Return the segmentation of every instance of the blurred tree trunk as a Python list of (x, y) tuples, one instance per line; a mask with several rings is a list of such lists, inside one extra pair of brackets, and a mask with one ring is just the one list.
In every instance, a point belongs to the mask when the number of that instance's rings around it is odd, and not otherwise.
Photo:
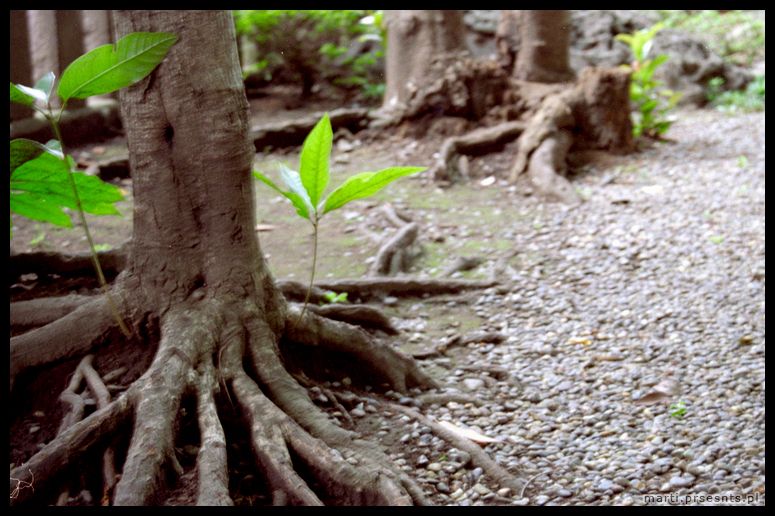
[(569, 64), (569, 51), (571, 26), (570, 11), (566, 10), (529, 10), (519, 12), (520, 47), (516, 57), (516, 64), (514, 72), (515, 78), (526, 81), (548, 83), (564, 82), (573, 80), (574, 74)]
[(420, 87), (420, 83), (429, 80), (428, 73), (433, 58), (444, 53), (465, 51), (465, 26), (463, 20), (463, 12), (458, 10), (387, 10), (385, 14), (385, 24), (387, 28), (386, 67), (386, 88), (383, 107), (390, 107), (406, 101), (412, 92)]
[[(34, 81), (32, 78), (31, 67), (31, 62), (29, 50), (29, 36), (27, 24), (27, 15), (25, 10), (11, 10), (10, 17), (10, 57), (11, 61), (10, 66), (10, 80), (17, 84), (32, 85)], [(18, 120), (32, 115), (32, 110), (29, 108), (16, 103), (10, 103), (10, 121)]]

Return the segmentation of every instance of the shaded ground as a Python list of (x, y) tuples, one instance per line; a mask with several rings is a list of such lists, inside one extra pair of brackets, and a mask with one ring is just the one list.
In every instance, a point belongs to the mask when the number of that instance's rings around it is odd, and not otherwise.
[[(456, 450), (367, 393), (337, 407), (324, 395), (312, 394), (337, 420), (384, 444), (438, 504), (642, 504), (641, 493), (758, 493), (757, 504), (764, 504), (764, 114), (725, 115), (716, 112), (686, 110), (668, 135), (675, 140), (626, 157), (593, 156), (576, 165), (573, 183), (587, 202), (574, 209), (535, 198), (525, 182), (510, 187), (503, 181), (515, 148), (470, 160), (471, 183), (441, 190), (420, 175), (397, 183), (371, 200), (356, 202), (327, 216), (321, 225), (318, 279), (363, 277), (383, 237), (395, 231), (379, 210), (387, 202), (419, 223), (421, 253), (410, 274), (436, 277), (458, 257), (481, 257), (482, 265), (456, 276), (499, 279), (502, 286), (470, 295), (401, 300), (387, 299), (383, 305), (400, 329), (399, 344), (410, 353), (425, 350), (452, 337), (483, 329), (504, 334), (504, 344), (474, 342), (423, 362), (448, 391), (474, 396), (479, 403), (446, 403), (421, 409), (427, 416), (469, 426), (498, 440), (485, 448), (500, 464), (536, 477), (525, 493), (501, 492)], [(285, 200), (257, 184), (257, 232), (274, 277), (307, 280), (311, 261), (309, 224), (299, 219)], [(395, 165), (429, 165), (443, 138), (432, 133), (421, 141), (390, 132), (364, 142), (357, 135), (335, 142), (332, 171), (334, 186), (352, 173)], [(32, 393), (11, 429), (11, 463), (19, 464), (55, 433), (61, 410), (54, 394), (62, 389), (76, 363), (65, 363), (49, 376), (46, 392)], [(37, 250), (86, 251), (85, 242), (79, 230), (65, 230), (15, 218), (11, 252)], [(685, 419), (669, 417), (667, 403), (646, 407), (630, 403), (672, 370), (689, 386), (682, 398), (689, 410)], [(231, 443), (232, 486), (237, 504), (266, 504), (259, 476), (243, 458), (247, 444)], [(125, 217), (89, 218), (95, 242), (116, 247), (131, 236), (131, 181), (120, 182), (128, 198), (119, 206)], [(136, 360), (115, 346), (97, 357), (96, 367), (102, 374)], [(253, 100), (262, 120), (297, 115), (305, 110), (282, 111), (283, 99)], [(85, 160), (126, 152), (119, 139), (76, 151)], [(277, 159), (297, 167), (297, 150), (256, 156), (256, 167), (270, 173)], [(195, 492), (194, 479), (185, 475), (166, 503), (183, 504)], [(29, 278), (11, 288), (12, 296), (40, 288), (43, 278)], [(127, 385), (143, 364), (135, 364), (116, 381)], [(184, 441), (178, 445), (184, 470), (192, 466)], [(350, 381), (346, 378), (328, 385), (333, 390)], [(396, 396), (394, 401), (410, 406), (413, 400)]]

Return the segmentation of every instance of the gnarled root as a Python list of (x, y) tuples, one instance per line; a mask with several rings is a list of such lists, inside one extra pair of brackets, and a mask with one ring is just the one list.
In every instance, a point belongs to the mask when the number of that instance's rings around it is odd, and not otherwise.
[(495, 151), (509, 142), (518, 138), (525, 128), (524, 122), (512, 121), (503, 123), (490, 127), (477, 129), (464, 135), (447, 138), (441, 146), (436, 163), (432, 166), (430, 174), (435, 181), (443, 181), (456, 182), (460, 179), (468, 179), (468, 173), (464, 166), (458, 164), (459, 155), (480, 155)]
[(30, 329), (48, 324), (67, 315), (82, 305), (94, 299), (92, 296), (87, 296), (71, 294), (66, 296), (35, 299), (16, 302), (11, 304), (10, 309), (10, 323), (12, 328), (17, 329)]
[(377, 341), (361, 329), (344, 323), (325, 319), (313, 313), (305, 313), (297, 325), (298, 315), (297, 309), (291, 307), (286, 328), (286, 337), (295, 343), (311, 346), (319, 346), (330, 351), (343, 352), (358, 358), (361, 363), (372, 370), (399, 392), (407, 392), (407, 388), (412, 386), (435, 387), (436, 382), (420, 369), (412, 358), (400, 351)]
[[(97, 411), (70, 425), (28, 461), (11, 471), (12, 504), (30, 502), (37, 492), (46, 497), (66, 469), (87, 452), (103, 452), (104, 502), (119, 505), (147, 505), (161, 503), (168, 471), (179, 476), (184, 473), (175, 456), (176, 424), (184, 397), (195, 396), (200, 446), (196, 457), (197, 505), (234, 505), (230, 492), (225, 433), (215, 394), (222, 389), (241, 414), (250, 432), (250, 442), (257, 462), (265, 474), (274, 504), (322, 505), (327, 503), (401, 505), (429, 503), (418, 486), (379, 450), (338, 425), (313, 404), (306, 391), (284, 368), (278, 344), (281, 338), (348, 354), (366, 364), (397, 390), (405, 391), (409, 385), (432, 386), (435, 382), (421, 371), (410, 357), (378, 341), (361, 329), (308, 312), (296, 325), (299, 310), (281, 303), (278, 313), (284, 316), (279, 324), (256, 303), (202, 299), (174, 305), (160, 319), (160, 342), (150, 367), (114, 402), (96, 370), (88, 363), (79, 366), (68, 390), (74, 393), (84, 378), (98, 401)], [(116, 433), (132, 429), (126, 456), (114, 459), (110, 446)], [(115, 465), (124, 465), (114, 489)], [(73, 409), (79, 419), (77, 402)]]
[(10, 344), (10, 388), (13, 388), (16, 377), (25, 370), (60, 360), (85, 354), (105, 339), (114, 328), (116, 323), (108, 307), (107, 299), (103, 296), (98, 296), (91, 301), (80, 306), (65, 316), (47, 325), (12, 338)]

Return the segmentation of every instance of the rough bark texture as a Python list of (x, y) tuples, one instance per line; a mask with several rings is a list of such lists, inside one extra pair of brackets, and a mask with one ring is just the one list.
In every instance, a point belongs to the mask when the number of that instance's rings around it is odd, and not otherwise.
[(569, 65), (569, 46), (571, 30), (570, 12), (566, 10), (530, 10), (519, 12), (520, 20), (519, 25), (521, 45), (516, 58), (515, 77), (521, 80), (549, 83), (571, 81), (574, 75)]
[(461, 11), (449, 10), (387, 10), (384, 20), (387, 30), (386, 71), (386, 88), (383, 107), (390, 108), (407, 101), (413, 91), (420, 89), (423, 83), (429, 79), (428, 72), (432, 60), (440, 54), (450, 52), (455, 53), (465, 50), (465, 28)]

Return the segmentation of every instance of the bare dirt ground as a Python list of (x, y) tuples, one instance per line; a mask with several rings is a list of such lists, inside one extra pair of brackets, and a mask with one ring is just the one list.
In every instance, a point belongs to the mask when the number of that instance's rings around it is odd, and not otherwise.
[[(354, 202), (321, 222), (317, 279), (356, 278), (365, 275), (382, 239), (395, 231), (380, 211), (388, 203), (420, 224), (418, 255), (408, 274), (436, 278), (459, 257), (479, 258), (480, 265), (455, 277), (498, 279), (499, 287), (461, 296), (384, 300), (379, 304), (402, 330), (395, 343), (412, 354), (479, 330), (498, 332), (505, 338), (500, 344), (473, 341), (422, 362), (449, 392), (474, 397), (478, 402), (429, 404), (420, 409), (428, 416), (477, 430), (496, 439), (484, 449), (510, 470), (535, 479), (524, 493), (510, 493), (493, 484), (465, 455), (382, 402), (417, 403), (390, 393), (380, 397), (363, 390), (346, 404), (335, 405), (318, 390), (312, 395), (335, 419), (385, 446), (397, 462), (414, 475), (435, 503), (447, 505), (570, 504), (639, 504), (644, 493), (750, 493), (764, 504), (764, 113), (728, 115), (708, 110), (682, 110), (669, 136), (672, 140), (627, 156), (589, 156), (574, 167), (572, 182), (586, 202), (574, 208), (536, 198), (527, 183), (505, 183), (515, 146), (470, 161), (471, 182), (442, 190), (421, 174), (394, 184), (373, 199)], [(256, 229), (275, 278), (307, 281), (311, 262), (311, 227), (297, 217), (288, 202), (256, 183)], [(396, 165), (429, 165), (443, 138), (434, 130), (420, 140), (388, 131), (375, 136), (343, 136), (335, 141), (332, 163), (332, 185), (354, 173)], [(56, 431), (60, 409), (52, 392), (60, 392), (73, 364), (65, 362), (52, 374), (48, 392), (32, 395), (11, 428), (11, 463), (20, 464)], [(88, 250), (80, 229), (60, 229), (15, 217), (11, 253), (46, 250), (74, 253)], [(686, 385), (687, 418), (669, 417), (667, 404), (643, 408), (630, 403), (674, 368)], [(237, 504), (266, 504), (259, 472), (253, 470), (239, 439), (231, 447), (232, 486)], [(132, 235), (132, 180), (123, 180), (122, 217), (89, 217), (96, 244), (117, 247)], [(254, 120), (269, 121), (337, 107), (335, 101), (288, 112), (282, 98), (253, 100)], [(125, 142), (118, 139), (74, 151), (85, 162), (125, 153)], [(256, 155), (255, 167), (272, 174), (277, 160), (296, 168), (299, 149)], [(127, 351), (112, 345), (95, 364), (105, 372), (135, 359)], [(176, 505), (190, 500), (193, 480), (185, 474), (170, 492), (166, 503)], [(11, 288), (12, 298), (45, 288), (51, 280), (29, 276)], [(190, 443), (181, 442), (181, 464), (191, 472)], [(334, 391), (351, 381), (344, 377), (325, 384)]]

